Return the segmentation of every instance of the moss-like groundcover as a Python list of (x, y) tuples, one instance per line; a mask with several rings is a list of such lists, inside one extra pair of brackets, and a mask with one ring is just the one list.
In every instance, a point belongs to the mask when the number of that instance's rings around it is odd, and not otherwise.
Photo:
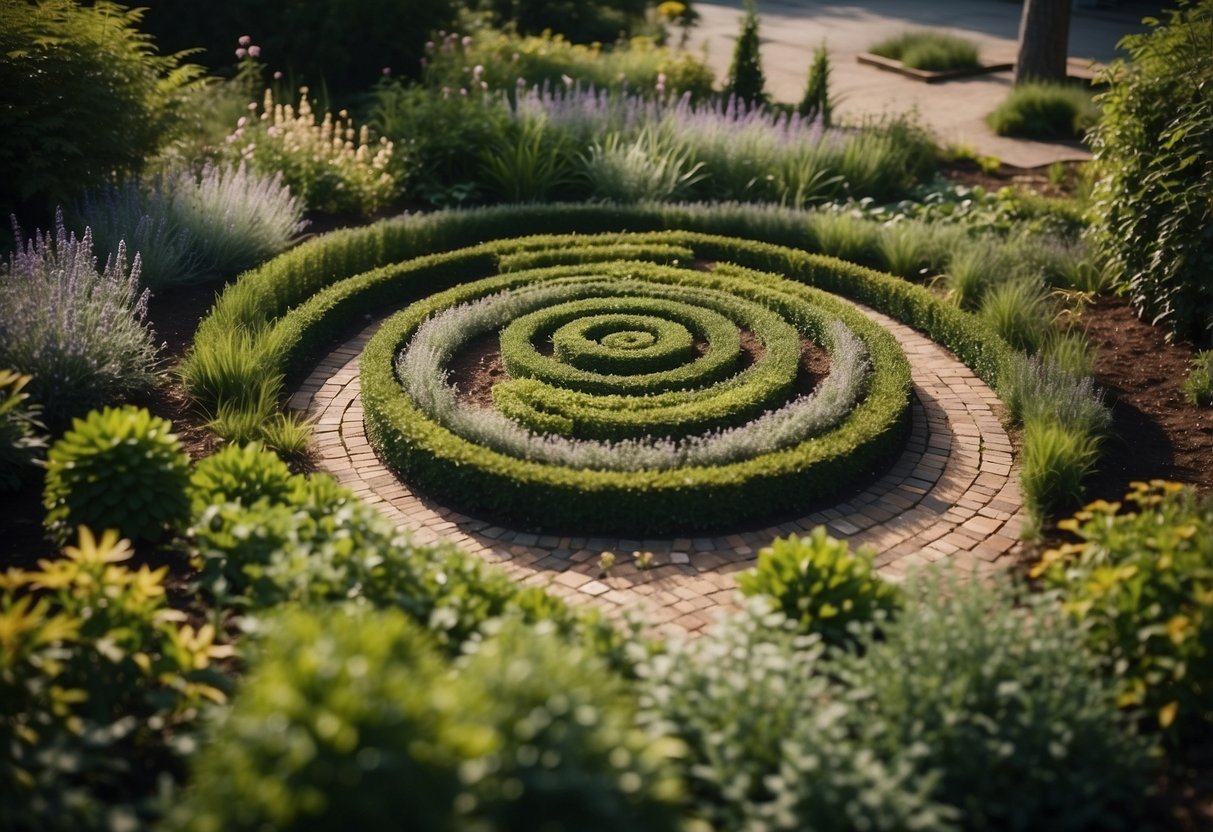
[[(993, 384), (1013, 354), (990, 329), (921, 286), (808, 251), (803, 214), (725, 206), (714, 209), (538, 205), (410, 217), (327, 237), (280, 257), (229, 287), (201, 328), (183, 374), (194, 397), (207, 409), (256, 407), (262, 390), (281, 390), (326, 348), (372, 314), (406, 310), (382, 329), (363, 357), (363, 394), (369, 434), (382, 455), (428, 491), (528, 526), (664, 532), (731, 524), (797, 508), (846, 486), (899, 447), (908, 403), (909, 368), (890, 336), (852, 308), (810, 287), (850, 297), (914, 326), (949, 348)], [(479, 426), (441, 419), (442, 385), (428, 384), (405, 349), (427, 317), (435, 322), (437, 353), (429, 381), (441, 381), (444, 343), (461, 344), (466, 333), (505, 330), (504, 361), (518, 376), (494, 395), (496, 410), (514, 416), (513, 428), (488, 441)], [(843, 416), (813, 420), (801, 436), (737, 456), (711, 457), (710, 436), (727, 435), (744, 451), (732, 430), (780, 411), (789, 402), (787, 337), (813, 339), (832, 353), (833, 368), (870, 366)], [(592, 456), (605, 443), (643, 454), (709, 454), (710, 464), (557, 464), (570, 443)], [(735, 349), (716, 315), (753, 334), (762, 347), (742, 373), (722, 370)], [(519, 438), (519, 424), (541, 432), (556, 462), (536, 462), (530, 450), (509, 452)], [(581, 367), (536, 348), (528, 333), (555, 331)], [(664, 367), (681, 350), (666, 323), (687, 331), (704, 355)], [(654, 347), (634, 373), (602, 372), (615, 368), (650, 338)], [(610, 344), (587, 341), (577, 325), (599, 326), (613, 313)], [(646, 233), (519, 238), (519, 232), (618, 232), (626, 229)], [(559, 293), (516, 315), (512, 303), (539, 290)], [(611, 313), (609, 287), (627, 285), (626, 302)], [(619, 390), (602, 380), (625, 380)]]

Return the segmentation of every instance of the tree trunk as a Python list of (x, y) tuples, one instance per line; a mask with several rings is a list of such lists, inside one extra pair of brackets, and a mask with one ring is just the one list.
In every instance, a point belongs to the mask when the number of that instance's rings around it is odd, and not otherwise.
[(1071, 0), (1024, 0), (1019, 37), (1019, 47), (1014, 79), (1016, 85), (1030, 80), (1043, 81), (1064, 81), (1066, 77), (1066, 68), (1071, 7)]

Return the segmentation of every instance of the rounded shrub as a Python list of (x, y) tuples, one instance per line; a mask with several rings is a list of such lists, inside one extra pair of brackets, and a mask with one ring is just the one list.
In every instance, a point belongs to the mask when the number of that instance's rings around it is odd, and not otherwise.
[(426, 631), (398, 611), (345, 606), (288, 612), (267, 624), (241, 690), (213, 727), (210, 741), (195, 760), (192, 788), (169, 827), (186, 830), (395, 828), (403, 821), (415, 829), (563, 830), (676, 830), (677, 775), (666, 759), (680, 746), (634, 725), (633, 709), (621, 683), (605, 666), (557, 636), (513, 623), (477, 646), (476, 652), (452, 669), (443, 662)]
[(989, 585), (930, 572), (913, 585), (904, 612), (865, 645), (863, 655), (844, 658), (839, 669), (855, 709), (849, 716), (861, 740), (878, 759), (910, 759), (921, 777), (935, 779), (929, 797), (957, 810), (966, 829), (1039, 829), (1094, 830), (1139, 828), (1149, 773), (1148, 747), (1118, 720), (1115, 689), (1100, 675), (1098, 658), (1084, 648), (1082, 628), (1069, 621), (1054, 595), (1016, 592), (1007, 579)]
[(188, 516), (189, 462), (168, 420), (152, 416), (146, 409), (129, 405), (90, 412), (85, 418), (73, 420), (72, 427), (49, 450), (44, 498), (47, 529), (62, 542), (79, 524), (94, 529), (116, 529), (131, 539), (155, 542)]
[(398, 827), (404, 817), (413, 829), (443, 829), (459, 787), (457, 764), (484, 751), (492, 736), (459, 718), (455, 689), (438, 687), (445, 668), (424, 631), (400, 613), (337, 608), (324, 613), (292, 611), (271, 622), (237, 696), (213, 726), (212, 738), (194, 760), (191, 790), (169, 827), (200, 832), (242, 829), (312, 830)]
[(819, 633), (827, 643), (838, 645), (851, 643), (855, 636), (851, 629), (852, 623), (869, 623), (895, 610), (901, 601), (899, 591), (876, 575), (872, 567), (873, 549), (864, 546), (852, 554), (846, 542), (833, 539), (821, 525), (807, 536), (778, 539), (759, 552), (756, 568), (738, 576), (738, 586), (746, 596), (764, 596), (807, 633)]
[(492, 638), (477, 646), (474, 653), (460, 666), (454, 680), (464, 695), (462, 714), (474, 724), (490, 730), (495, 742), (487, 756), (465, 769), (465, 791), (459, 801), (464, 827), (509, 830), (547, 829), (553, 832), (583, 830), (673, 830), (679, 828), (675, 811), (682, 785), (670, 760), (681, 752), (681, 745), (653, 728), (637, 728), (634, 702), (619, 677), (612, 674), (601, 661), (542, 627), (527, 626), (513, 619)]
[(235, 502), (249, 507), (263, 498), (275, 503), (284, 502), (290, 495), (295, 485), (289, 467), (275, 454), (254, 441), (244, 446), (229, 445), (213, 455), (198, 462), (190, 476), (189, 491), (193, 514), (197, 516), (209, 506), (220, 503)]
[(1161, 731), (1168, 744), (1185, 751), (1201, 751), (1209, 739), (1213, 722), (1213, 529), (1213, 504), (1176, 482), (1135, 483), (1122, 504), (1097, 501), (1058, 525), (1077, 536), (1080, 542), (1047, 551), (1032, 572), (1062, 593), (1067, 611), (1085, 625), (1083, 632), (1093, 652), (1100, 656), (1121, 690), (1120, 703), (1143, 714), (1147, 726)]

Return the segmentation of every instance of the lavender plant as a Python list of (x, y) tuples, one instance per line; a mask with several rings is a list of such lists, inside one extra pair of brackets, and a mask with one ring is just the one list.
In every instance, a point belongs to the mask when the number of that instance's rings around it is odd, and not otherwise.
[(52, 428), (64, 426), (72, 416), (152, 387), (158, 351), (146, 321), (148, 292), (139, 290), (140, 260), (138, 254), (128, 263), (125, 245), (120, 245), (99, 271), (91, 230), (86, 228), (81, 237), (67, 231), (60, 213), (53, 234), (37, 232), (28, 241), (15, 229), (19, 244), (7, 263), (0, 267), (0, 364), (32, 376), (28, 393), (43, 406), (46, 421)]
[(167, 173), (144, 184), (134, 180), (108, 187), (84, 200), (78, 211), (81, 222), (91, 228), (100, 254), (113, 255), (122, 241), (141, 256), (143, 286), (155, 289), (196, 282), (219, 275), (232, 275), (284, 250), (304, 227), (302, 202), (291, 194), (280, 173), (259, 176), (243, 165), (207, 165), (198, 173), (188, 169)]

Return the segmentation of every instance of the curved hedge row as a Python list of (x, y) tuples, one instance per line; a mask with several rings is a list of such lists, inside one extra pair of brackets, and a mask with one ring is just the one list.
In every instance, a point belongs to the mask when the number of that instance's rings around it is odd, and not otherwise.
[[(851, 307), (809, 287), (759, 272), (717, 274), (625, 261), (600, 265), (587, 275), (582, 267), (521, 272), (460, 286), (418, 303), (386, 322), (365, 349), (362, 364), (362, 394), (368, 435), (382, 457), (427, 492), (529, 527), (660, 533), (724, 526), (804, 507), (815, 498), (836, 494), (898, 447), (909, 402), (910, 368), (894, 338)], [(687, 442), (698, 449), (749, 431), (737, 460), (714, 465), (696, 464), (680, 444), (655, 442), (642, 448), (524, 435), (515, 426), (457, 408), (426, 380), (443, 375), (441, 359), (454, 353), (454, 345), (425, 337), (426, 328), (450, 331), (449, 313), (464, 310), (465, 340), (502, 325), (501, 349), (520, 349), (563, 324), (577, 307), (596, 311), (616, 301), (626, 306), (670, 294), (684, 299), (665, 311), (685, 313), (694, 298), (719, 314), (729, 313), (752, 328), (765, 351), (750, 367), (723, 380), (721, 395), (704, 377), (679, 372), (705, 362), (710, 353), (666, 373), (600, 376), (560, 365), (563, 376), (544, 364), (506, 366), (532, 383), (548, 381), (549, 403), (570, 390), (584, 399), (601, 390), (608, 398), (588, 432), (592, 438), (622, 439), (602, 426), (622, 425), (636, 438), (688, 431), (669, 414), (681, 412), (693, 423), (700, 403), (712, 416), (707, 430)], [(859, 342), (873, 369), (824, 425), (781, 432), (777, 442), (764, 448), (761, 435), (777, 416), (811, 402), (808, 396), (787, 401), (799, 367), (800, 340), (826, 333), (835, 319)], [(662, 390), (659, 377), (679, 379), (686, 400), (674, 408), (651, 408), (648, 395), (620, 395), (620, 390)], [(539, 306), (538, 318), (513, 317), (514, 306), (475, 318), (475, 304), (489, 301), (489, 311), (510, 296), (513, 288), (524, 307)], [(772, 394), (756, 399), (767, 414), (742, 426), (753, 407), (746, 376), (766, 380)], [(564, 417), (566, 433), (586, 433), (579, 420), (559, 411), (542, 413), (549, 421), (523, 420), (524, 426), (550, 432), (552, 418)], [(547, 305), (547, 288), (587, 297), (582, 303)], [(526, 354), (555, 362), (531, 349)], [(814, 394), (826, 395), (827, 381)], [(715, 431), (718, 421), (730, 430)]]
[[(883, 273), (779, 244), (812, 247), (804, 212), (736, 206), (622, 208), (610, 206), (567, 205), (496, 208), (399, 218), (365, 228), (338, 232), (302, 245), (229, 286), (199, 330), (194, 352), (184, 366), (187, 382), (201, 405), (211, 410), (224, 400), (224, 383), (230, 391), (300, 377), (311, 359), (354, 326), (384, 309), (399, 308), (442, 291), (483, 277), (546, 262), (544, 253), (560, 247), (560, 259), (595, 270), (594, 262), (636, 255), (663, 262), (715, 262), (714, 277), (747, 276), (752, 269), (770, 272), (864, 303), (921, 331), (954, 352), (984, 380), (996, 385), (1015, 354), (989, 327), (924, 288)], [(721, 504), (766, 498), (721, 482)], [(555, 244), (555, 237), (498, 238), (534, 232), (600, 232)], [(534, 407), (526, 387), (522, 385), (499, 406)], [(224, 366), (223, 359), (235, 355), (256, 357)], [(705, 233), (727, 230), (756, 240)], [(884, 453), (895, 445), (894, 431), (890, 431)], [(773, 486), (777, 506), (787, 495)], [(726, 509), (721, 523), (738, 515)], [(689, 230), (652, 231), (666, 226)]]

